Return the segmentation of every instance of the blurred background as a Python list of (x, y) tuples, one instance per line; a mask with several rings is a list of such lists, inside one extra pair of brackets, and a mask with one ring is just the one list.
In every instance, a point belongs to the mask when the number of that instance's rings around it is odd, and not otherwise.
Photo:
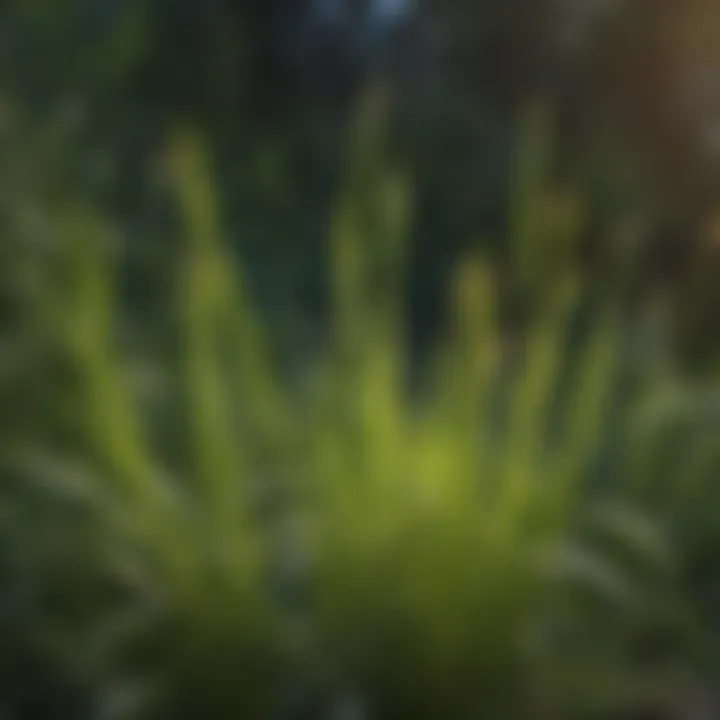
[(712, 720), (720, 717), (720, 282), (720, 3), (702, 0), (3, 0), (0, 17), (0, 714), (9, 718), (547, 718)]

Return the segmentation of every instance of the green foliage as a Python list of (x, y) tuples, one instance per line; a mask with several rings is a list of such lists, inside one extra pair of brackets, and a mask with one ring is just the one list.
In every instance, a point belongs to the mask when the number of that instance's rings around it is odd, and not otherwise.
[[(75, 702), (60, 700), (53, 717), (103, 713), (102, 717), (281, 717), (297, 685), (308, 692), (320, 685), (314, 716), (328, 709), (344, 691), (358, 691), (374, 717), (614, 718), (635, 711), (654, 712), (684, 700), (692, 677), (693, 626), (683, 593), (675, 589), (679, 564), (664, 533), (667, 515), (640, 513), (647, 441), (629, 449), (605, 487), (593, 494), (590, 480), (601, 458), (623, 369), (622, 326), (616, 292), (595, 305), (592, 325), (577, 350), (569, 332), (585, 299), (573, 256), (568, 208), (538, 194), (531, 176), (514, 231), (519, 285), (532, 289), (533, 306), (519, 337), (508, 342), (500, 322), (495, 269), (479, 256), (461, 263), (456, 277), (452, 319), (426, 387), (416, 394), (408, 390), (401, 296), (404, 247), (411, 193), (404, 180), (382, 164), (382, 97), (361, 118), (359, 151), (352, 157), (349, 190), (338, 206), (332, 248), (333, 337), (305, 396), (292, 390), (275, 374), (262, 329), (223, 239), (208, 158), (192, 133), (174, 137), (168, 157), (187, 236), (177, 298), (178, 361), (165, 368), (182, 397), (182, 427), (174, 456), (155, 446), (151, 420), (130, 386), (113, 283), (111, 233), (86, 207), (66, 206), (54, 216), (63, 256), (42, 308), (41, 318), (64, 352), (70, 375), (66, 388), (79, 464), (46, 461), (37, 449), (14, 453), (15, 481), (5, 492), (9, 588), (28, 577), (42, 591), (22, 622), (6, 629), (41, 667), (36, 694), (61, 677)], [(537, 228), (563, 233), (556, 273), (547, 284), (531, 253)], [(699, 463), (696, 481), (710, 477), (712, 463)]]

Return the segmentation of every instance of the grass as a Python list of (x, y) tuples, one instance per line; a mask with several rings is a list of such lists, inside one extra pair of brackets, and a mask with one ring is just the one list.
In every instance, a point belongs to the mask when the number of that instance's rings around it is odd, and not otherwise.
[[(66, 461), (35, 448), (15, 457), (20, 490), (8, 499), (9, 587), (26, 581), (41, 589), (23, 621), (7, 628), (43, 671), (33, 670), (40, 688), (58, 680), (73, 692), (42, 709), (54, 716), (268, 718), (316, 716), (355, 694), (377, 718), (618, 718), (635, 711), (659, 712), (685, 699), (693, 681), (694, 619), (678, 582), (683, 568), (664, 530), (676, 532), (671, 504), (653, 508), (643, 493), (659, 435), (633, 406), (620, 413), (637, 435), (600, 489), (591, 482), (605, 450), (623, 377), (622, 318), (616, 292), (593, 306), (593, 322), (579, 344), (570, 332), (587, 301), (572, 250), (580, 214), (574, 203), (543, 190), (542, 162), (524, 177), (513, 242), (518, 257), (516, 279), (533, 308), (515, 342), (508, 343), (500, 321), (499, 274), (490, 261), (475, 256), (460, 263), (454, 286), (452, 320), (437, 351), (430, 380), (419, 396), (408, 391), (401, 279), (411, 190), (381, 163), (373, 117), (364, 118), (332, 239), (333, 340), (303, 398), (274, 373), (263, 332), (224, 245), (209, 163), (195, 137), (177, 136), (168, 155), (186, 231), (177, 302), (177, 358), (164, 369), (182, 418), (172, 456), (153, 442), (154, 429), (142, 402), (131, 391), (119, 334), (121, 314), (114, 300), (110, 236), (85, 208), (69, 208), (57, 217), (62, 258), (40, 317), (65, 352), (70, 446), (83, 461)], [(553, 235), (557, 254), (542, 284), (533, 273), (534, 236)], [(693, 463), (699, 487), (714, 470), (711, 459)], [(32, 715), (33, 701), (15, 697), (21, 718)]]

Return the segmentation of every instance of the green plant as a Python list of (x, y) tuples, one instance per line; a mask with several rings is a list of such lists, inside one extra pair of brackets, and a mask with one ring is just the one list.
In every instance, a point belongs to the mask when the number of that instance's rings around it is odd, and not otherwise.
[[(595, 321), (580, 350), (572, 353), (569, 330), (582, 300), (571, 240), (577, 233), (575, 208), (543, 195), (536, 186), (543, 159), (525, 180), (526, 202), (518, 211), (518, 280), (535, 304), (515, 352), (503, 348), (493, 270), (478, 259), (462, 264), (457, 280), (454, 325), (439, 355), (432, 384), (417, 402), (404, 393), (404, 355), (398, 297), (404, 194), (394, 178), (387, 182), (365, 147), (335, 232), (336, 343), (327, 377), (333, 384), (309, 426), (307, 448), (313, 492), (307, 515), (319, 622), (345, 673), (365, 690), (379, 717), (578, 717), (584, 710), (605, 704), (609, 713), (648, 702), (663, 703), (668, 678), (642, 681), (627, 665), (617, 674), (618, 660), (627, 649), (618, 624), (610, 644), (595, 639), (574, 654), (537, 640), (577, 609), (586, 624), (598, 623), (607, 608), (595, 613), (583, 602), (583, 590), (616, 602), (608, 616), (630, 624), (629, 596), (634, 604), (648, 587), (625, 580), (622, 559), (605, 556), (603, 546), (582, 529), (594, 516), (586, 481), (602, 450), (610, 406), (617, 390), (621, 329), (617, 298), (613, 296), (595, 313)], [(647, 544), (633, 543), (657, 581), (672, 576), (658, 560), (661, 537), (636, 518)], [(532, 259), (536, 238), (548, 233), (558, 248), (547, 277)], [(376, 247), (368, 237), (382, 238)], [(569, 672), (580, 661), (579, 673)]]
[[(68, 632), (68, 647), (58, 663), (72, 662), (98, 687), (114, 678), (115, 665), (154, 685), (160, 700), (148, 709), (154, 717), (238, 716), (264, 717), (272, 713), (280, 669), (291, 655), (267, 578), (272, 569), (270, 539), (260, 531), (264, 475), (271, 469), (263, 459), (285, 429), (264, 383), (266, 368), (257, 358), (252, 317), (244, 311), (217, 239), (210, 190), (204, 183), (202, 158), (191, 141), (179, 139), (172, 151), (188, 226), (187, 272), (182, 279), (179, 301), (183, 367), (178, 371), (184, 390), (189, 451), (180, 458), (159, 458), (149, 443), (150, 432), (131, 390), (117, 332), (117, 311), (112, 292), (109, 234), (85, 208), (67, 208), (55, 217), (65, 258), (44, 308), (46, 326), (65, 350), (68, 375), (65, 391), (76, 446), (93, 468), (88, 479), (56, 473), (45, 489), (68, 494), (68, 478), (81, 488), (70, 488), (85, 513), (73, 528), (66, 508), (56, 502), (42, 528), (51, 532), (47, 544), (74, 542), (74, 553), (64, 559), (67, 575), (53, 579), (53, 590), (67, 606), (53, 622)], [(36, 450), (28, 456), (31, 474), (54, 472), (52, 463), (38, 471)], [(83, 635), (69, 616), (85, 613)], [(231, 401), (231, 388), (241, 404)]]
[[(63, 259), (42, 310), (46, 327), (67, 353), (66, 416), (75, 430), (71, 443), (86, 461), (65, 471), (57, 460), (38, 468), (38, 451), (30, 452), (8, 529), (33, 560), (30, 573), (44, 590), (22, 628), (52, 638), (36, 655), (70, 671), (69, 685), (114, 717), (279, 717), (290, 692), (321, 677), (316, 713), (333, 701), (336, 687), (358, 692), (378, 718), (542, 718), (619, 717), (623, 712), (656, 710), (685, 695), (684, 600), (672, 588), (677, 568), (660, 530), (639, 512), (640, 496), (630, 491), (630, 481), (642, 473), (632, 452), (599, 494), (588, 480), (599, 461), (622, 368), (620, 305), (614, 292), (594, 307), (594, 322), (578, 346), (569, 331), (585, 299), (571, 241), (577, 233), (578, 207), (556, 194), (546, 195), (543, 162), (529, 164), (515, 230), (516, 282), (531, 307), (519, 335), (508, 342), (499, 321), (497, 275), (489, 261), (476, 258), (461, 264), (455, 288), (453, 320), (427, 386), (417, 395), (408, 390), (401, 303), (404, 232), (410, 194), (402, 179), (381, 164), (377, 117), (364, 115), (359, 144), (332, 240), (334, 335), (306, 397), (293, 393), (273, 374), (262, 332), (223, 244), (207, 158), (191, 135), (177, 136), (168, 157), (188, 235), (177, 300), (180, 362), (166, 367), (184, 419), (172, 457), (158, 450), (150, 414), (131, 390), (113, 290), (108, 230), (84, 208), (69, 207), (56, 216)], [(556, 240), (554, 262), (539, 269), (534, 242), (541, 236)], [(41, 518), (37, 535), (26, 532), (32, 516)], [(671, 650), (643, 649), (660, 638)], [(65, 706), (53, 716), (80, 714)]]

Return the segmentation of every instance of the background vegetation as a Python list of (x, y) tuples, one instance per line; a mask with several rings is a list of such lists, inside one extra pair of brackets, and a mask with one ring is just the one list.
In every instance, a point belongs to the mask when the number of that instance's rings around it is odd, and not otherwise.
[(0, 224), (0, 631), (0, 711), (15, 718), (237, 718), (711, 718), (718, 714), (718, 495), (716, 142), (719, 13), (711, 0), (589, 3), (554, 0), (370, 2), (131, 0), (8, 0), (0, 10)]

